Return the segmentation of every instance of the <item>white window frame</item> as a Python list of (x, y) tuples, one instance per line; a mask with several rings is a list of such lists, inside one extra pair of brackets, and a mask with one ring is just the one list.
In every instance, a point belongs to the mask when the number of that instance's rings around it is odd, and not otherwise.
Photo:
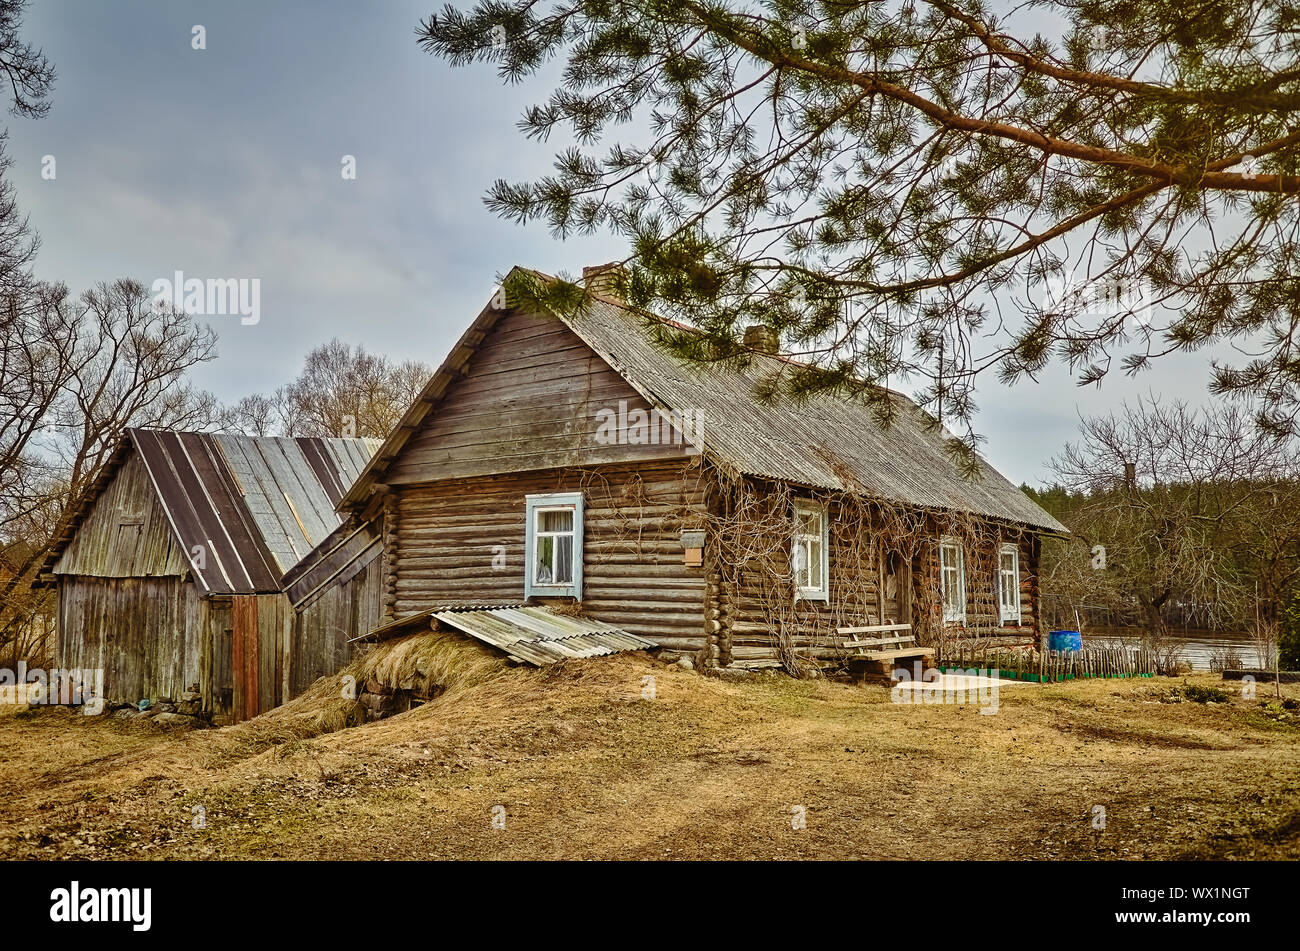
[[(809, 501), (795, 501), (794, 506), (794, 529), (791, 540), (791, 570), (794, 581), (796, 600), (829, 601), (829, 520), (827, 505)], [(819, 557), (820, 581), (819, 586), (804, 586), (799, 584), (799, 563), (802, 551), (804, 558)], [(814, 516), (819, 519), (820, 535), (800, 532), (800, 525), (802, 516)], [(810, 549), (814, 543), (819, 550), (819, 556), (814, 556)]]
[[(536, 596), (549, 597), (571, 597), (580, 599), (582, 594), (583, 540), (584, 530), (583, 493), (552, 493), (526, 496), (525, 562), (524, 575), (525, 599)], [(540, 583), (535, 580), (535, 553), (538, 517), (541, 512), (567, 510), (573, 512), (572, 583)]]
[[(940, 540), (939, 551), (939, 567), (942, 610), (944, 623), (966, 624), (966, 581), (964, 567), (964, 547), (958, 539), (952, 536), (945, 536)], [(949, 611), (948, 573), (955, 569), (959, 611), (954, 614)], [(945, 564), (945, 553), (955, 553), (955, 565)]]
[[(1010, 621), (1020, 623), (1022, 619), (1022, 612), (1020, 596), (1020, 578), (1019, 573), (1020, 551), (1019, 545), (1012, 543), (1004, 543), (999, 546), (997, 568), (999, 615), (1001, 624)], [(1011, 554), (1014, 558), (1010, 572), (1003, 568), (1003, 555)], [(1008, 596), (1014, 592), (1014, 603), (1009, 603)], [(1008, 585), (1008, 574), (1011, 578)]]

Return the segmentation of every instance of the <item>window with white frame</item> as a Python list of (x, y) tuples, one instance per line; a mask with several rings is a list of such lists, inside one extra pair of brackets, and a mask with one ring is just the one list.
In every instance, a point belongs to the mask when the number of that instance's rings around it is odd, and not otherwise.
[(562, 596), (581, 597), (582, 573), (583, 503), (581, 493), (530, 495), (526, 497), (527, 529), (525, 547), (525, 596)]
[(806, 600), (828, 600), (829, 527), (826, 506), (813, 503), (799, 502), (794, 505), (795, 530), (792, 542), (792, 567), (797, 597)]
[(950, 537), (946, 537), (941, 540), (940, 549), (940, 576), (942, 593), (944, 622), (964, 623), (966, 619), (966, 591), (964, 567), (964, 552), (960, 541)]
[(1005, 623), (1009, 621), (1020, 622), (1021, 616), (1019, 568), (1019, 547), (1013, 543), (1005, 543), (1000, 546), (998, 570), (1000, 617), (1001, 622)]

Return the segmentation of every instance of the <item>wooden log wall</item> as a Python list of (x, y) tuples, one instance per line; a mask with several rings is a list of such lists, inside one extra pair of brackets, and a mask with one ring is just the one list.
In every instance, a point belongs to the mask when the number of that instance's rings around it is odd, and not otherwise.
[(705, 617), (706, 569), (685, 567), (680, 532), (704, 527), (704, 500), (699, 469), (691, 462), (660, 462), (507, 474), (395, 488), (395, 616), (401, 616), (451, 602), (506, 602), (524, 599), (525, 495), (539, 493), (583, 491), (585, 508), (582, 613), (619, 626), (673, 649), (700, 651), (706, 646)]
[[(938, 547), (940, 535), (952, 533), (952, 526), (936, 516), (925, 519), (920, 540), (898, 571), (900, 590), (893, 599), (885, 597), (885, 560), (896, 547), (883, 525), (864, 525), (840, 503), (828, 502), (831, 531), (829, 559), (829, 601), (794, 600), (789, 586), (773, 585), (773, 575), (788, 570), (789, 549), (773, 551), (771, 567), (743, 566), (736, 575), (723, 637), (733, 662), (746, 666), (767, 666), (779, 662), (776, 628), (784, 618), (792, 647), (814, 647), (826, 643), (837, 627), (882, 623), (890, 619), (913, 624), (922, 643), (934, 643), (945, 635), (939, 584)], [(1016, 526), (985, 522), (964, 538), (967, 608), (966, 632), (1037, 637), (1038, 568), (1041, 545), (1037, 537)], [(1020, 624), (1000, 622), (996, 588), (997, 553), (1002, 543), (1014, 541), (1020, 546)], [(898, 595), (913, 601), (906, 618)], [(784, 602), (779, 613), (771, 609), (776, 602)]]
[[(826, 643), (837, 627), (880, 622), (880, 581), (874, 556), (862, 562), (846, 552), (874, 552), (875, 536), (860, 533), (856, 517), (847, 518), (843, 506), (833, 500), (827, 504), (830, 527), (829, 575), (829, 600), (795, 600), (791, 586), (778, 580), (790, 572), (790, 549), (788, 541), (777, 540), (765, 559), (740, 566), (733, 576), (728, 598), (729, 646), (733, 664), (741, 666), (765, 666), (778, 663), (777, 630), (783, 621), (791, 647), (797, 648)], [(775, 495), (771, 497), (773, 507), (782, 504)]]
[(397, 575), (396, 570), (398, 554), (397, 517), (397, 498), (390, 493), (384, 497), (381, 520), (382, 554), (380, 569), (383, 581), (382, 616), (384, 620), (392, 620), (396, 618), (397, 596)]

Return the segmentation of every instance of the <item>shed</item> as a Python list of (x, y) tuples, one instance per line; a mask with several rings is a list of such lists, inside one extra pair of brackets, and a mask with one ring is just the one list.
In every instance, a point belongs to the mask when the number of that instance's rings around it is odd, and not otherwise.
[(47, 557), (39, 583), (57, 587), (58, 663), (65, 668), (104, 671), (105, 700), (128, 704), (147, 698), (189, 703), (219, 720), (240, 720), (266, 710), (290, 697), (293, 653), (311, 654), (311, 645), (291, 643), (293, 609), (281, 589), (281, 576), (341, 524), (336, 506), (377, 445), (375, 440), (268, 437), (131, 429), (126, 433)]

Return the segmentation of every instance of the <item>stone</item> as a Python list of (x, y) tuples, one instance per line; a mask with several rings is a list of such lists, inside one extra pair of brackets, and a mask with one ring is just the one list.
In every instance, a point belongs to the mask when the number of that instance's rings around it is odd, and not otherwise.
[(151, 719), (160, 726), (169, 727), (191, 727), (195, 725), (194, 718), (173, 712), (159, 712)]
[(139, 716), (140, 711), (132, 707), (124, 707), (114, 711), (111, 715), (113, 719), (133, 719)]
[(176, 705), (176, 712), (188, 716), (196, 716), (200, 714), (201, 710), (201, 702), (197, 699), (186, 700)]
[(155, 705), (157, 712), (161, 714), (171, 714), (176, 712), (176, 707), (172, 703), (163, 701)]
[(676, 662), (676, 666), (689, 670), (693, 670), (695, 667), (694, 661), (689, 656), (683, 655)]
[(201, 701), (201, 693), (194, 691), (188, 691), (180, 694), (180, 701), (183, 703), (187, 703)]

